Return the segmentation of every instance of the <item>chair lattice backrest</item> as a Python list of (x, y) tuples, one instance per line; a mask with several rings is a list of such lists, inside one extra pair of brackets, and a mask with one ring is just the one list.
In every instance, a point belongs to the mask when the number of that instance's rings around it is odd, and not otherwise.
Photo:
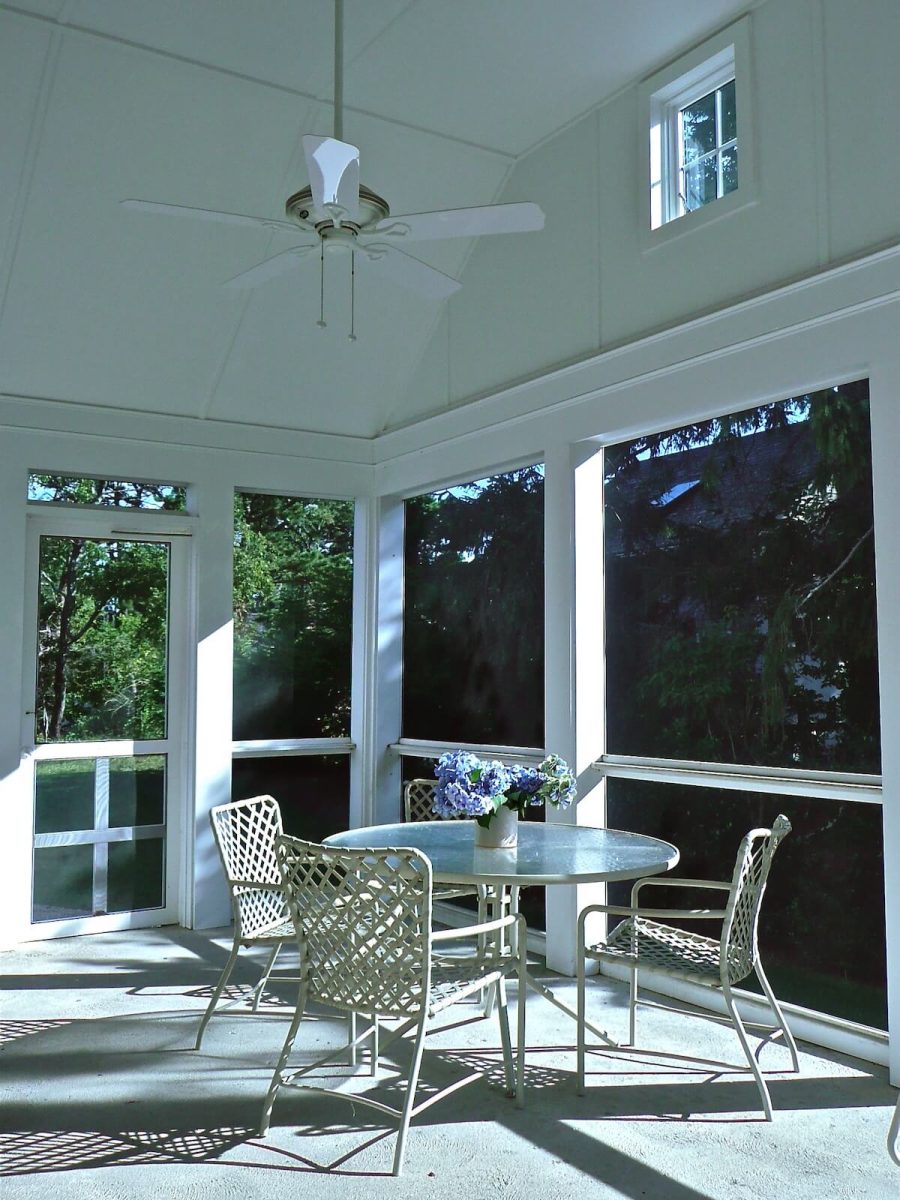
[(469, 819), (465, 813), (459, 816), (441, 817), (432, 810), (432, 803), (437, 780), (417, 778), (406, 782), (403, 789), (405, 822), (412, 822), (430, 821), (440, 819), (448, 820), (463, 819)]
[(242, 936), (251, 938), (260, 935), (286, 918), (287, 914), (275, 850), (276, 837), (282, 833), (281, 813), (277, 801), (270, 796), (260, 796), (215, 807), (211, 810), (210, 819), (232, 897), (234, 920)]
[(297, 933), (308, 998), (345, 1010), (399, 1017), (416, 1017), (427, 1005), (430, 982), (431, 864), (423, 854), (411, 849), (356, 849), (332, 848), (282, 835), (277, 840), (277, 854), (287, 902)]
[(752, 829), (742, 840), (739, 848), (722, 932), (721, 969), (731, 985), (747, 977), (755, 967), (758, 959), (757, 931), (760, 907), (773, 857), (778, 846), (791, 829), (791, 824), (785, 816), (779, 814), (770, 829)]

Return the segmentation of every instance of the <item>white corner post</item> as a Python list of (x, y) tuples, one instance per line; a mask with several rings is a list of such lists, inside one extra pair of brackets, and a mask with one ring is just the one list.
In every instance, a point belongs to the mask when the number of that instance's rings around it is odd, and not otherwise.
[(890, 619), (900, 588), (900, 478), (895, 457), (900, 446), (900, 359), (873, 365), (870, 374), (870, 402), (878, 625), (879, 687), (880, 692), (886, 939), (890, 1081), (900, 1087), (900, 875), (894, 866), (900, 859), (900, 721), (900, 623)]
[(356, 502), (354, 533), (353, 656), (352, 676), (351, 735), (356, 747), (351, 761), (350, 826), (355, 827), (400, 821), (401, 814), (401, 768), (399, 758), (388, 748), (400, 738), (402, 711), (402, 661), (404, 569), (404, 504), (394, 497), (364, 497)]
[(212, 807), (231, 800), (233, 611), (232, 590), (234, 520), (234, 489), (230, 479), (224, 480), (209, 472), (190, 491), (190, 507), (200, 517), (195, 538), (192, 583), (193, 610), (196, 615), (194, 660), (196, 705), (193, 733), (193, 797), (188, 805), (186, 869), (182, 899), (182, 923), (193, 928), (212, 928), (230, 923), (230, 902), (208, 817)]
[[(604, 693), (603, 540), (603, 450), (591, 444), (574, 447), (567, 444), (548, 448), (545, 455), (545, 742), (548, 750), (561, 754), (575, 771), (578, 781), (578, 801), (563, 812), (550, 808), (545, 817), (550, 822), (602, 827), (605, 823), (604, 783), (589, 766), (605, 749)], [(555, 971), (574, 976), (576, 967), (576, 930), (578, 913), (586, 903), (604, 899), (605, 884), (548, 888), (546, 897), (547, 965)]]
[(0, 802), (4, 816), (4, 833), (0, 843), (0, 870), (2, 874), (4, 898), (0, 946), (10, 946), (25, 935), (30, 922), (32, 842), (33, 770), (29, 760), (22, 752), (23, 709), (34, 707), (33, 698), (22, 693), (23, 657), (27, 638), (36, 636), (36, 630), (25, 628), (25, 585), (28, 461), (15, 433), (4, 429), (2, 453), (0, 457), (0, 502), (4, 516), (4, 566), (0, 581), (0, 660), (4, 665), (5, 686), (0, 691)]

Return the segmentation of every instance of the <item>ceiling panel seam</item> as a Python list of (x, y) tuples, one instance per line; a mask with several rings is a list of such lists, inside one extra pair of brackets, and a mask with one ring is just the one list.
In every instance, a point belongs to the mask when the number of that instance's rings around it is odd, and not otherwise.
[[(23, 18), (39, 22), (55, 29), (63, 28), (66, 32), (106, 42), (254, 85), (316, 104), (325, 103), (318, 94), (207, 62), (120, 36), (102, 32), (87, 26), (72, 22), (61, 24), (60, 19), (22, 9), (6, 0), (0, 0), (0, 9)], [(344, 104), (344, 112), (428, 135), (445, 142), (475, 150), (507, 161), (515, 161), (515, 154), (394, 118), (369, 110)]]
[[(659, 62), (650, 70), (642, 73), (640, 77), (632, 79), (611, 93), (599, 99), (552, 130), (542, 135), (530, 145), (515, 156), (517, 162), (523, 160), (591, 115), (616, 102), (633, 89), (644, 79), (648, 78), (666, 66), (668, 61), (674, 61), (690, 49), (690, 45), (682, 45), (676, 52), (668, 56), (667, 62)], [(733, 17), (718, 29), (705, 34), (698, 41), (704, 41), (736, 22), (739, 17)], [(742, 11), (742, 15), (746, 15), (770, 0), (752, 0)]]
[(358, 52), (350, 62), (357, 62), (365, 53), (391, 30), (397, 22), (407, 15), (412, 8), (420, 1), (418, 0), (408, 0), (408, 3), (389, 20), (388, 24), (379, 30)]
[[(214, 373), (206, 398), (202, 404), (198, 415), (206, 420), (215, 401), (245, 321), (248, 310), (256, 293), (250, 288), (245, 293), (234, 323), (234, 327), (218, 368)], [(292, 190), (289, 186), (293, 172), (294, 162), (298, 155), (303, 134), (299, 132), (294, 141), (281, 179), (280, 194), (287, 194)], [(260, 261), (264, 261), (269, 257), (273, 247), (278, 244), (277, 235), (273, 233), (268, 239), (265, 251)], [(315, 128), (322, 108), (322, 104), (314, 104), (310, 114), (310, 125)]]
[[(451, 359), (450, 324), (453, 301), (452, 297), (442, 305), (436, 307), (430, 328), (422, 339), (421, 347), (418, 354), (412, 359), (398, 388), (396, 400), (406, 398), (421, 363), (440, 327), (441, 320), (446, 310), (447, 324), (447, 406), (451, 407)], [(507, 165), (503, 175), (494, 190), (489, 203), (497, 204), (515, 169), (516, 161), (511, 161)], [(466, 267), (477, 245), (477, 238), (471, 238), (456, 273), (458, 278), (462, 279)], [(389, 415), (385, 412), (378, 435), (390, 432)]]
[(62, 40), (62, 35), (58, 28), (51, 32), (41, 72), (41, 77), (30, 126), (25, 156), (10, 224), (7, 252), (3, 256), (5, 265), (0, 276), (0, 326), (2, 326), (12, 278), (18, 254), (25, 217), (32, 188), (35, 170), (50, 100), (55, 83)]
[(815, 201), (819, 263), (824, 267), (832, 258), (829, 204), (829, 144), (827, 134), (828, 92), (828, 73), (826, 67), (826, 18), (823, 0), (813, 0), (810, 6), (812, 71), (815, 94), (813, 106), (814, 132), (813, 142), (816, 176)]

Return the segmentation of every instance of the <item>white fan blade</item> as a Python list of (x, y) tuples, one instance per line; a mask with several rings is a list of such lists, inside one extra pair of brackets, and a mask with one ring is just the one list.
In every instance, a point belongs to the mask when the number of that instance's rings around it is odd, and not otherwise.
[(336, 206), (353, 219), (358, 215), (359, 189), (359, 149), (351, 145), (332, 138), (307, 135), (302, 140), (310, 181), (313, 205), (317, 209), (326, 209), (330, 206)]
[(120, 202), (121, 207), (132, 210), (167, 216), (184, 217), (218, 223), (268, 229), (289, 231), (296, 235), (298, 226), (286, 221), (252, 216), (134, 199), (127, 199)]
[(299, 261), (308, 255), (313, 245), (314, 244), (298, 246), (282, 252), (227, 280), (222, 286), (233, 288), (255, 287), (295, 267)]
[(424, 263), (393, 245), (376, 243), (362, 246), (360, 251), (372, 268), (384, 277), (433, 299), (444, 300), (461, 288), (459, 281)]
[(402, 215), (383, 219), (371, 231), (382, 237), (396, 237), (398, 241), (409, 242), (506, 233), (537, 231), (544, 227), (544, 213), (537, 203), (524, 202)]

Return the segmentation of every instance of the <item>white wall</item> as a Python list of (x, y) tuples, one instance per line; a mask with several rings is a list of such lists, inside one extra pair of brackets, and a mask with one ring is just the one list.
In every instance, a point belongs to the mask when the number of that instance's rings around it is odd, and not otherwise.
[(900, 232), (900, 209), (897, 204), (900, 167), (898, 152), (897, 114), (900, 110), (900, 72), (897, 67), (900, 50), (900, 5), (894, 0), (821, 0), (824, 13), (824, 57), (826, 142), (825, 187), (822, 197), (827, 206), (830, 253), (835, 260), (855, 254), (863, 246), (896, 241)]
[(421, 360), (406, 402), (435, 413), (508, 383), (663, 328), (900, 239), (900, 157), (897, 153), (896, 115), (900, 109), (900, 74), (895, 67), (900, 38), (900, 5), (893, 0), (770, 0), (750, 12), (752, 114), (758, 185), (753, 203), (705, 225), (674, 222), (660, 238), (648, 238), (642, 227), (644, 181), (641, 170), (647, 139), (638, 83), (518, 162), (500, 199), (539, 201), (549, 215), (544, 233), (480, 240), (463, 274), (464, 288), (447, 304), (447, 316)]

